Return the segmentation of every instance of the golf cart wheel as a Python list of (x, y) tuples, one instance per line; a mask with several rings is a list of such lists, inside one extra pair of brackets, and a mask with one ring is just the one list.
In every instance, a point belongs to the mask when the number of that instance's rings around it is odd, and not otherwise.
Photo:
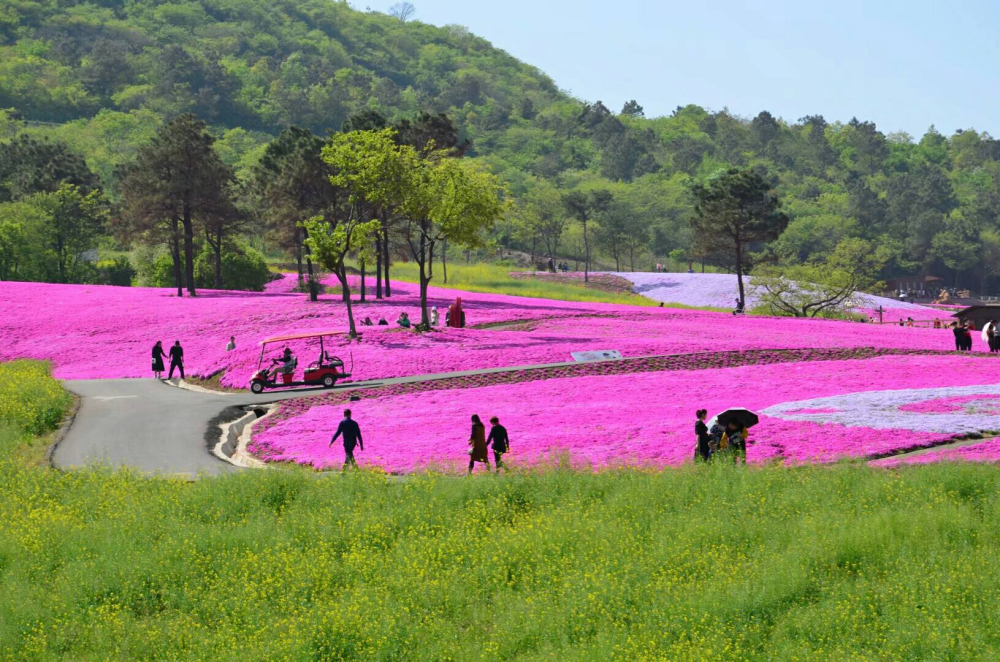
[(256, 394), (261, 394), (264, 390), (264, 384), (258, 381), (256, 381), (251, 383), (251, 391)]
[(331, 375), (327, 375), (323, 377), (322, 382), (324, 388), (331, 388), (335, 385), (336, 381), (335, 377)]

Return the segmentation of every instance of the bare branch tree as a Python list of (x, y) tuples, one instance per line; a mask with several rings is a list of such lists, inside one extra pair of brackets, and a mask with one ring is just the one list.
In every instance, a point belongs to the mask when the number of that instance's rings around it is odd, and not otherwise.
[(412, 18), (416, 11), (415, 6), (409, 2), (400, 2), (393, 5), (389, 8), (389, 14), (394, 17), (404, 22)]

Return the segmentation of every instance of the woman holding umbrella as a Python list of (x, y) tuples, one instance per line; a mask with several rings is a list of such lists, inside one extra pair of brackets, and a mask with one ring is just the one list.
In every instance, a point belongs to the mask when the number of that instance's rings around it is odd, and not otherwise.
[(744, 408), (732, 408), (724, 411), (717, 416), (718, 424), (725, 429), (720, 447), (726, 449), (733, 455), (734, 461), (745, 464), (746, 460), (746, 447), (748, 435), (748, 429), (759, 422), (759, 417), (753, 412)]

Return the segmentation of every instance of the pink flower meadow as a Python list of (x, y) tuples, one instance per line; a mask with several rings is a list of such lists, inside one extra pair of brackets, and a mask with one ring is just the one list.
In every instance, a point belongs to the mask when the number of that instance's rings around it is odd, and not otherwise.
[[(696, 352), (774, 348), (853, 347), (863, 346), (923, 349), (950, 349), (953, 343), (951, 331), (857, 324), (835, 321), (751, 317), (739, 318), (721, 313), (536, 299), (431, 288), (431, 304), (443, 311), (461, 295), (470, 327), (462, 330), (440, 328), (427, 335), (396, 328), (394, 322), (402, 310), (417, 318), (417, 286), (394, 282), (392, 299), (354, 306), (357, 319), (386, 317), (390, 327), (359, 327), (364, 337), (356, 343), (337, 337), (327, 349), (354, 363), (354, 379), (373, 379), (463, 370), (568, 361), (572, 351), (614, 349), (628, 357)], [(288, 276), (261, 293), (204, 290), (195, 298), (178, 298), (168, 289), (0, 282), (0, 297), (5, 303), (0, 360), (19, 358), (52, 359), (56, 376), (65, 379), (150, 377), (150, 350), (157, 339), (168, 345), (179, 339), (185, 348), (187, 373), (207, 377), (224, 370), (223, 385), (244, 388), (257, 365), (261, 339), (284, 334), (329, 330), (346, 331), (345, 307), (336, 294), (324, 294), (318, 303), (310, 303), (305, 295), (284, 290), (295, 277)], [(291, 345), (304, 367), (318, 352), (318, 347), (304, 341)], [(476, 325), (520, 321), (524, 324), (478, 329)], [(236, 351), (224, 351), (230, 335), (236, 335)]]
[[(745, 367), (566, 378), (450, 390), (435, 390), (395, 396), (372, 395), (350, 405), (367, 439), (362, 461), (396, 473), (436, 466), (459, 468), (467, 461), (466, 448), (470, 415), (499, 416), (512, 439), (511, 463), (532, 464), (554, 457), (569, 456), (575, 463), (601, 467), (625, 464), (664, 466), (688, 462), (693, 455), (695, 410), (704, 406), (711, 415), (734, 405), (766, 412), (768, 407), (814, 398), (895, 391), (899, 389), (987, 385), (999, 365), (986, 358), (948, 355), (940, 356), (886, 356), (866, 360), (818, 361)], [(940, 443), (955, 435), (947, 432), (879, 428), (877, 419), (863, 417), (848, 424), (785, 420), (765, 415), (751, 433), (750, 461), (829, 462), (843, 457), (864, 458)], [(252, 450), (267, 460), (296, 462), (324, 470), (343, 462), (343, 448), (327, 445), (345, 406), (323, 397), (283, 404), (282, 414), (255, 434)], [(807, 416), (812, 409), (792, 407), (790, 411)]]

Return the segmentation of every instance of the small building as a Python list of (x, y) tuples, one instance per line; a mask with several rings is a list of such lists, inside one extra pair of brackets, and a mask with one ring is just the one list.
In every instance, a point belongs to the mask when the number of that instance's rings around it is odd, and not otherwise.
[(937, 296), (943, 284), (943, 279), (932, 275), (924, 275), (920, 276), (906, 276), (886, 281), (886, 286), (891, 293), (922, 293), (926, 296)]
[(1000, 304), (984, 305), (973, 305), (957, 312), (952, 315), (962, 323), (972, 322), (975, 329), (982, 329), (986, 323), (992, 320), (1000, 320)]

